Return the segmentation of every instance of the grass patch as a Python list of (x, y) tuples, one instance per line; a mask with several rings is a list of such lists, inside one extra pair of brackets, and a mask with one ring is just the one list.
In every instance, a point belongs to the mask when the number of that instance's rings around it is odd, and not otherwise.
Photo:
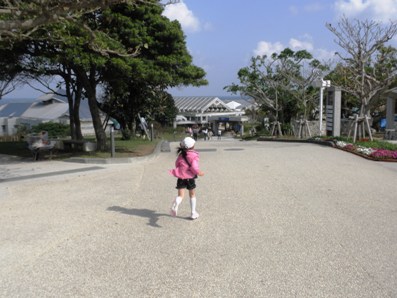
[[(122, 140), (119, 138), (115, 138), (115, 157), (132, 157), (143, 156), (151, 154), (161, 140), (157, 138), (153, 141), (136, 138), (129, 140)], [(0, 142), (0, 154), (10, 155), (25, 158), (32, 157), (32, 153), (28, 148), (26, 141), (19, 141), (17, 142)], [(111, 156), (110, 147), (109, 150), (103, 152), (99, 151), (87, 153), (87, 152), (74, 151), (70, 152), (55, 149), (53, 150), (52, 159), (64, 159), (72, 157), (93, 158), (110, 158)], [(43, 152), (41, 156), (49, 157), (49, 152)], [(87, 139), (87, 141), (96, 141), (93, 139)]]
[(32, 153), (31, 152), (28, 148), (27, 143), (23, 141), (17, 141), (13, 142), (0, 142), (0, 154), (10, 155), (14, 156), (25, 157), (32, 157)]
[[(392, 150), (397, 150), (397, 144), (392, 143), (379, 139), (374, 138), (372, 142), (368, 139), (360, 139), (356, 141), (355, 145), (361, 146), (367, 148), (379, 149)], [(351, 138), (340, 136), (342, 137), (322, 137), (322, 139), (329, 139), (337, 141), (342, 141), (344, 142), (353, 144), (353, 138)]]

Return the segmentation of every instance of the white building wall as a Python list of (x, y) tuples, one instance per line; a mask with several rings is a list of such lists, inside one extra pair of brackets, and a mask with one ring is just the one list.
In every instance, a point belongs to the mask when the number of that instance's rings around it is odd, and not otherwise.
[(0, 136), (11, 136), (16, 134), (18, 129), (19, 123), (19, 118), (7, 118), (3, 117), (5, 118), (0, 118)]

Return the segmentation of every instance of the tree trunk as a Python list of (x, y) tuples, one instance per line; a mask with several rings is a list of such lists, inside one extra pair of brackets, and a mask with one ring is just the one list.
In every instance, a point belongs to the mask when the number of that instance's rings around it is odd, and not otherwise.
[(83, 140), (83, 137), (81, 129), (81, 124), (79, 110), (80, 112), (80, 106), (82, 94), (82, 88), (81, 84), (78, 83), (76, 87), (75, 96), (74, 106), (73, 110), (74, 114), (75, 134), (76, 139), (79, 140)]
[(79, 112), (81, 98), (82, 92), (82, 86), (77, 81), (77, 85), (74, 91), (76, 92), (70, 92), (74, 89), (73, 86), (71, 76), (71, 69), (68, 69), (63, 76), (65, 82), (66, 88), (66, 97), (67, 95), (69, 109), (70, 135), (72, 139), (82, 140), (83, 136), (81, 130), (81, 126)]
[(96, 137), (97, 145), (97, 149), (100, 151), (104, 151), (107, 149), (106, 142), (106, 134), (104, 129), (102, 123), (100, 116), (100, 110), (99, 110), (96, 98), (96, 87), (97, 85), (95, 77), (95, 69), (96, 68), (92, 67), (88, 76), (87, 73), (84, 69), (80, 67), (76, 67), (75, 71), (78, 78), (81, 82), (86, 92), (91, 115)]
[(65, 78), (66, 91), (66, 95), (68, 100), (69, 120), (70, 133), (71, 139), (75, 139), (76, 135), (75, 127), (75, 123), (74, 118), (75, 120), (74, 110), (73, 99), (72, 95), (70, 91), (71, 89), (70, 82), (69, 80)]

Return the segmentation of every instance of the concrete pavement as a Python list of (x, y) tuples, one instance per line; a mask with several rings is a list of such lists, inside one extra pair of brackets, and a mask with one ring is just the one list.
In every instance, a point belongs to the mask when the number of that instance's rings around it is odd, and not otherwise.
[(0, 175), (0, 297), (397, 297), (397, 163), (373, 162), (336, 149), (317, 145), (268, 142), (243, 142), (236, 140), (224, 139), (196, 143), (205, 176), (197, 179), (198, 221), (187, 220), (191, 209), (187, 200), (183, 201), (177, 218), (169, 216), (169, 208), (175, 193), (175, 179), (166, 172), (174, 165), (176, 143), (171, 143), (172, 152), (157, 152), (154, 156), (132, 163), (110, 164), (88, 164), (52, 161), (36, 162), (2, 161)]

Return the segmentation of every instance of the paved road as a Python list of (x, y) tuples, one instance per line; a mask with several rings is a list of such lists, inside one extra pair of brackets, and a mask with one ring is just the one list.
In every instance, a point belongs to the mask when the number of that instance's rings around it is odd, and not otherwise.
[(175, 192), (175, 179), (166, 172), (173, 167), (176, 143), (172, 143), (172, 152), (161, 152), (151, 158), (133, 163), (96, 165), (61, 162), (26, 162), (1, 160), (0, 183), (0, 297), (397, 297), (397, 164), (373, 162), (336, 149), (316, 145), (267, 142), (243, 142), (230, 140), (199, 142), (196, 147), (201, 153), (201, 168), (207, 174), (197, 180), (199, 220), (189, 221), (189, 200), (183, 201), (178, 218), (169, 217), (168, 211)]

